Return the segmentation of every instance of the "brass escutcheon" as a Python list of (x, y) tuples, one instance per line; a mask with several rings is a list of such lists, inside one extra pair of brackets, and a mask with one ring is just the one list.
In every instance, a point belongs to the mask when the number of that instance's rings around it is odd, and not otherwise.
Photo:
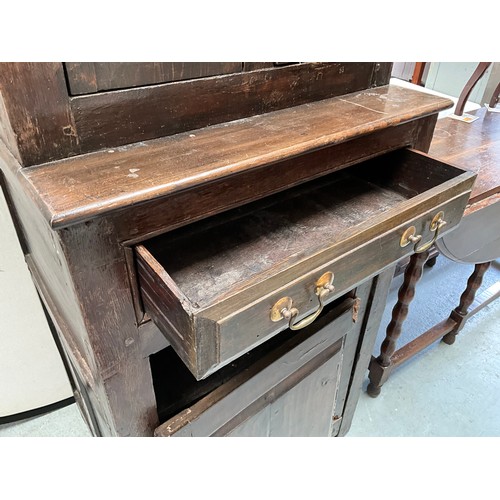
[(284, 317), (282, 311), (287, 310), (291, 310), (293, 302), (290, 297), (283, 297), (277, 301), (271, 310), (270, 318), (274, 322), (280, 321)]
[(446, 221), (444, 221), (444, 212), (440, 210), (434, 217), (431, 222), (430, 227), (430, 231), (434, 231), (438, 230), (446, 224)]
[(405, 231), (402, 236), (400, 241), (400, 245), (401, 247), (405, 247), (411, 243), (413, 242), (414, 243), (418, 241), (423, 237), (420, 235), (415, 236), (416, 232), (416, 227), (414, 226), (409, 226)]
[(274, 323), (283, 319), (288, 319), (290, 329), (295, 330), (301, 329), (309, 325), (319, 316), (323, 309), (324, 305), (324, 301), (327, 295), (334, 291), (335, 288), (332, 284), (335, 275), (331, 272), (326, 272), (315, 282), (315, 293), (318, 298), (319, 304), (318, 309), (314, 313), (295, 324), (293, 323), (294, 319), (298, 316), (299, 312), (297, 308), (293, 307), (293, 300), (289, 297), (284, 297), (278, 300), (271, 309), (270, 318)]
[(426, 243), (422, 245), (418, 246), (416, 245), (422, 240), (422, 235), (416, 235), (416, 230), (415, 226), (411, 226), (407, 228), (401, 237), (400, 242), (400, 247), (405, 247), (411, 243), (415, 244), (414, 253), (421, 253), (429, 249), (434, 243), (438, 238), (440, 229), (445, 225), (446, 225), (446, 221), (444, 219), (444, 212), (440, 210), (433, 218), (430, 224), (430, 229), (434, 234), (431, 240)]

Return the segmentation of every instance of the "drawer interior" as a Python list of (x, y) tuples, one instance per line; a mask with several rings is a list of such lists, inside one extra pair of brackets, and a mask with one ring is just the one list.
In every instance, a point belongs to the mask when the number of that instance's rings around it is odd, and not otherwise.
[[(206, 403), (200, 404), (201, 408), (211, 404), (225, 396), (228, 391), (235, 389), (261, 370), (273, 362), (282, 355), (313, 335), (320, 329), (352, 309), (356, 292), (355, 290), (342, 296), (326, 306), (319, 319), (310, 326), (298, 333), (290, 335), (290, 331), (284, 331), (240, 357), (203, 380), (197, 380), (170, 346), (149, 357), (150, 361), (158, 414), (160, 425), (182, 411), (207, 398)], [(337, 333), (339, 340), (345, 332), (339, 330)], [(213, 392), (219, 388), (218, 393)]]
[(186, 298), (199, 310), (209, 307), (220, 299), (236, 293), (243, 287), (256, 283), (289, 267), (352, 235), (357, 229), (368, 227), (390, 211), (396, 213), (404, 203), (460, 175), (463, 171), (407, 149), (395, 151), (267, 198), (154, 238), (144, 244)]

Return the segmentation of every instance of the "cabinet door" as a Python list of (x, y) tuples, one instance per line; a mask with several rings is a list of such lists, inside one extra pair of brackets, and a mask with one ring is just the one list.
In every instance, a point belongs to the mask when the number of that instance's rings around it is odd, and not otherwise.
[(114, 90), (191, 79), (240, 72), (242, 71), (243, 62), (143, 62), (139, 63), (131, 62), (67, 62), (65, 67), (71, 95), (80, 95), (109, 90)]
[[(294, 387), (293, 381), (289, 381), (290, 388), (280, 397), (268, 404), (259, 412), (230, 431), (227, 435), (237, 437), (251, 436), (274, 437), (301, 436), (305, 437), (324, 436), (330, 436), (333, 413), (337, 391), (338, 378), (342, 365), (342, 349), (339, 349), (335, 354), (320, 366), (315, 369)], [(300, 374), (295, 374), (296, 378), (300, 378)]]
[(353, 316), (354, 299), (346, 298), (301, 332), (290, 332), (290, 339), (193, 405), (167, 421), (156, 430), (155, 435), (164, 436), (329, 436), (332, 428), (334, 412), (342, 370), (344, 346), (347, 338), (355, 334)]

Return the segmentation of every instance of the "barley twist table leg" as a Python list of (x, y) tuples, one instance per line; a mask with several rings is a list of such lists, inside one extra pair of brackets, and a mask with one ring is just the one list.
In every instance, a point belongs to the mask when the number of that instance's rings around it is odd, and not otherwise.
[(380, 355), (376, 358), (372, 358), (369, 368), (369, 376), (370, 382), (367, 388), (367, 393), (374, 398), (380, 394), (381, 388), (389, 376), (391, 368), (391, 357), (396, 350), (396, 343), (401, 334), (403, 324), (408, 314), (409, 306), (415, 295), (415, 287), (422, 275), (423, 270), (423, 266), (429, 256), (429, 251), (413, 255), (405, 271), (403, 284), (401, 286), (398, 293), (398, 300), (392, 311), (392, 319), (387, 329), (385, 338), (381, 346), (381, 350)]
[(477, 291), (481, 285), (483, 280), (483, 276), (490, 266), (491, 262), (475, 264), (473, 273), (469, 277), (465, 291), (461, 295), (459, 304), (450, 315), (450, 318), (454, 320), (458, 325), (449, 333), (444, 336), (442, 340), (449, 345), (453, 344), (459, 331), (462, 329), (468, 315), (468, 310), (474, 300)]

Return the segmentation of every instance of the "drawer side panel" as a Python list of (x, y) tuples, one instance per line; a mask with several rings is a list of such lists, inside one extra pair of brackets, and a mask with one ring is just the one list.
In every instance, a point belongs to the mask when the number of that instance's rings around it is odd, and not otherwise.
[(189, 368), (194, 369), (197, 365), (195, 340), (193, 330), (193, 323), (189, 314), (182, 306), (178, 296), (161, 278), (157, 270), (152, 268), (145, 254), (139, 248), (136, 253), (137, 257), (137, 272), (145, 311), (152, 319), (165, 336)]

